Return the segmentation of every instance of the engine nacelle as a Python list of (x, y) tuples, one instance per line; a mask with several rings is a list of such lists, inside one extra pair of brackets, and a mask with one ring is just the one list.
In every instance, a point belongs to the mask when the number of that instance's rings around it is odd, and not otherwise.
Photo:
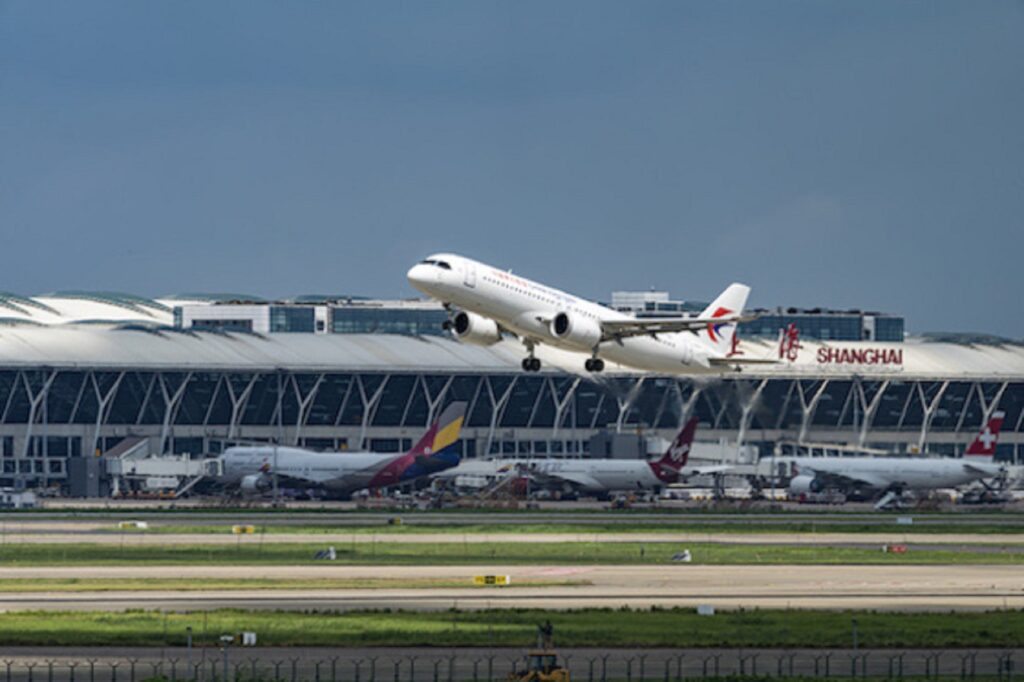
[(243, 492), (250, 493), (260, 493), (269, 489), (271, 483), (264, 473), (247, 475), (242, 478), (240, 482), (240, 488)]
[(805, 494), (811, 492), (820, 492), (822, 488), (821, 482), (817, 480), (814, 475), (801, 474), (792, 478), (790, 482), (789, 489), (790, 494), (795, 495)]
[(552, 336), (565, 344), (584, 350), (590, 350), (597, 346), (602, 337), (602, 330), (599, 322), (594, 319), (567, 312), (560, 312), (552, 320), (550, 324), (550, 332)]
[(463, 343), (480, 346), (489, 346), (499, 342), (501, 338), (501, 334), (497, 324), (494, 320), (466, 311), (459, 311), (452, 320), (451, 329), (455, 337)]

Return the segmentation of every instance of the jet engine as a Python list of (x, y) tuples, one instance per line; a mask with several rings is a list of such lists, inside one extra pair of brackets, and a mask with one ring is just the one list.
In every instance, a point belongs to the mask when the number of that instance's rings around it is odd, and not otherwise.
[(789, 492), (794, 495), (799, 495), (811, 492), (820, 492), (822, 488), (821, 482), (817, 480), (814, 475), (801, 474), (791, 479), (789, 487)]
[(591, 350), (600, 342), (602, 335), (600, 323), (594, 319), (567, 312), (560, 312), (552, 320), (550, 324), (550, 332), (553, 337), (566, 344), (585, 350)]
[(471, 345), (484, 346), (489, 346), (501, 341), (501, 333), (495, 321), (473, 313), (464, 311), (460, 311), (455, 314), (450, 326), (455, 337), (460, 341)]
[(243, 492), (250, 493), (258, 493), (266, 491), (272, 485), (265, 473), (245, 475), (240, 482), (240, 488)]

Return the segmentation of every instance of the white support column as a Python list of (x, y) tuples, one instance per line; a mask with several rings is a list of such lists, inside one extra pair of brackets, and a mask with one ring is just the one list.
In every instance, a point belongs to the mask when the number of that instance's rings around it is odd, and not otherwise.
[[(692, 386), (692, 390), (690, 395), (685, 401), (681, 401), (681, 405), (679, 421), (677, 426), (680, 430), (689, 420), (694, 413), (696, 404), (702, 393), (704, 387), (695, 382), (691, 382)], [(680, 389), (680, 397), (682, 394), (681, 387)]]
[(921, 383), (917, 384), (918, 394), (921, 402), (923, 413), (922, 424), (918, 442), (918, 450), (924, 453), (929, 431), (938, 407), (950, 383), (948, 380), (942, 383), (936, 394), (932, 397), (931, 401), (926, 401), (923, 388)]
[(452, 384), (454, 379), (454, 375), (450, 375), (436, 396), (432, 396), (427, 385), (425, 378), (422, 381), (423, 390), (428, 404), (428, 411), (426, 423), (428, 427), (432, 424), (438, 415), (438, 410)]
[(96, 379), (95, 372), (90, 372), (90, 377), (97, 401), (97, 413), (93, 436), (93, 440), (92, 447), (88, 456), (93, 456), (96, 451), (98, 445), (100, 429), (106, 420), (110, 405), (125, 374), (124, 372), (119, 373), (111, 387), (105, 393), (100, 389), (99, 383)]
[(875, 394), (870, 401), (866, 401), (866, 395), (861, 384), (859, 390), (863, 408), (863, 417), (858, 442), (861, 447), (865, 445), (872, 423), (883, 396), (889, 385), (890, 381), (886, 378), (882, 383)]
[(229, 376), (225, 376), (227, 384), (228, 393), (232, 408), (230, 422), (227, 437), (228, 440), (234, 439), (237, 435), (240, 428), (241, 417), (247, 405), (250, 396), (256, 383), (263, 376), (260, 374), (254, 374), (249, 380), (241, 393), (237, 394)]
[(566, 408), (570, 403), (574, 396), (577, 387), (581, 381), (581, 377), (576, 377), (571, 384), (565, 396), (559, 399), (553, 379), (549, 377), (547, 380), (550, 391), (555, 404), (555, 418), (552, 431), (552, 437), (556, 437), (560, 429)]
[(376, 408), (391, 375), (385, 375), (380, 385), (368, 398), (361, 376), (357, 374), (358, 388), (364, 407), (359, 436), (358, 450), (365, 450), (366, 433), (370, 423), (375, 414)]
[(27, 371), (20, 373), (24, 389), (29, 400), (29, 412), (24, 439), (22, 457), (28, 457), (33, 433), (33, 427), (39, 416), (39, 407), (42, 401), (46, 399), (49, 389), (57, 374), (55, 370), (49, 370), (38, 393), (34, 392), (28, 377)]
[(741, 410), (741, 418), (740, 425), (737, 437), (737, 447), (741, 447), (743, 444), (752, 419), (752, 410), (758, 403), (762, 393), (769, 380), (768, 378), (763, 378), (758, 384), (753, 392), (743, 404)]
[(977, 394), (979, 403), (984, 410), (984, 398), (979, 382), (972, 382), (969, 389), (965, 400), (962, 405), (954, 432), (959, 433), (963, 426), (973, 396)]
[(158, 383), (165, 402), (165, 407), (158, 450), (161, 455), (165, 452), (167, 445), (167, 440), (169, 437), (171, 424), (176, 416), (181, 400), (194, 373), (188, 371), (178, 387), (172, 392), (168, 390), (168, 386), (163, 374), (159, 375)]
[(642, 375), (635, 382), (627, 394), (625, 400), (616, 397), (618, 408), (618, 416), (616, 422), (616, 433), (620, 433), (623, 425), (628, 413), (639, 394), (647, 377)]
[(518, 381), (519, 375), (514, 375), (509, 385), (502, 394), (500, 398), (496, 399), (489, 377), (486, 377), (488, 394), (492, 405), (492, 412), (484, 455), (489, 455), (493, 442), (498, 424), (511, 395), (513, 389)]
[(986, 404), (982, 395), (982, 403), (984, 407), (982, 421), (979, 428), (986, 424), (990, 420), (992, 415), (998, 408), (1003, 395), (1007, 389), (1009, 382), (1005, 380), (1000, 386), (992, 400)]
[(798, 395), (800, 399), (802, 416), (801, 421), (801, 425), (797, 441), (798, 444), (803, 444), (807, 437), (810, 426), (821, 398), (830, 383), (829, 379), (822, 379), (812, 395), (810, 401), (806, 400), (802, 384), (798, 381)]
[(290, 377), (293, 390), (298, 406), (294, 433), (292, 439), (292, 445), (298, 445), (302, 427), (304, 426), (313, 402), (324, 379), (324, 374), (319, 374), (310, 391), (304, 396), (300, 388), (295, 374), (291, 374)]

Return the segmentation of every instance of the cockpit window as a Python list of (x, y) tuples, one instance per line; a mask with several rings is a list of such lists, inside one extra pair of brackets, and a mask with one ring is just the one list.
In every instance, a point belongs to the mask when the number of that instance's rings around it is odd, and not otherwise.
[(437, 261), (436, 264), (441, 268), (447, 270), (451, 270), (451, 267), (449, 263), (445, 261)]
[(421, 260), (421, 264), (434, 265), (438, 262), (430, 259), (426, 259), (422, 261)]

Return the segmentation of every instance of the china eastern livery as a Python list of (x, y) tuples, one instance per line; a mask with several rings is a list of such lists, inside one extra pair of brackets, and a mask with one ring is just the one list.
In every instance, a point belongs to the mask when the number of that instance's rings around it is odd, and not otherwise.
[(345, 496), (359, 490), (382, 488), (406, 483), (455, 466), (459, 463), (458, 441), (466, 410), (465, 401), (450, 404), (416, 445), (406, 454), (384, 454), (368, 452), (314, 452), (294, 447), (246, 446), (228, 448), (223, 454), (223, 482), (228, 485), (237, 485), (243, 492), (252, 493), (264, 492), (272, 487), (274, 473), (278, 475), (279, 485), (321, 489), (329, 493)]
[(460, 341), (477, 345), (490, 345), (500, 341), (503, 333), (512, 333), (522, 340), (529, 353), (521, 365), (525, 371), (538, 371), (542, 363), (533, 355), (536, 345), (545, 344), (589, 355), (584, 364), (587, 371), (598, 372), (604, 370), (604, 360), (639, 369), (670, 373), (687, 373), (714, 370), (752, 363), (771, 363), (775, 361), (731, 357), (736, 324), (744, 320), (743, 311), (750, 289), (742, 284), (732, 284), (696, 318), (637, 318), (464, 257), (452, 254), (435, 254), (413, 266), (408, 273), (408, 279), (415, 288), (445, 304), (451, 314), (450, 327)]

